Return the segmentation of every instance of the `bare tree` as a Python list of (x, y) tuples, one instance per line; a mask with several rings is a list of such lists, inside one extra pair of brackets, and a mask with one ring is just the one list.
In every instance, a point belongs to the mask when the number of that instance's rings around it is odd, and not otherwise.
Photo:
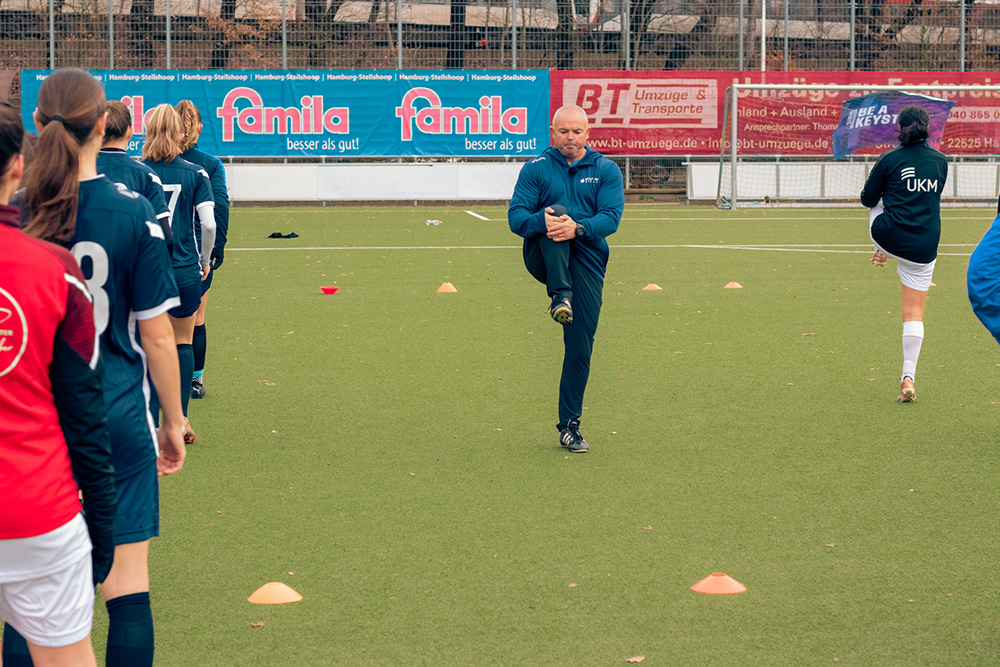
[(861, 4), (855, 20), (857, 68), (861, 70), (873, 70), (882, 69), (880, 64), (886, 57), (888, 52), (894, 45), (894, 40), (901, 30), (910, 24), (916, 17), (924, 0), (910, 0), (898, 15), (888, 18), (884, 0), (872, 0)]

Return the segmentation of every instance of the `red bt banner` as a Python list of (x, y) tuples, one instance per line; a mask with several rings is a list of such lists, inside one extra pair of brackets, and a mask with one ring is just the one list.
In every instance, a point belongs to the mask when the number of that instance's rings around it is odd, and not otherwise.
[[(602, 153), (613, 155), (718, 155), (724, 146), (728, 152), (729, 135), (722, 137), (726, 91), (734, 83), (754, 83), (816, 85), (975, 85), (1000, 84), (1000, 75), (980, 72), (857, 72), (607, 71), (551, 71), (551, 108), (574, 104), (583, 108), (591, 122), (590, 146)], [(743, 91), (739, 101), (738, 138), (741, 155), (832, 155), (832, 133), (839, 123), (843, 101), (862, 95), (864, 91)], [(1000, 90), (963, 92), (917, 91), (932, 96), (956, 101), (945, 126), (940, 149), (948, 155), (979, 155), (1000, 153)], [(861, 154), (877, 154), (887, 146), (867, 149)]]

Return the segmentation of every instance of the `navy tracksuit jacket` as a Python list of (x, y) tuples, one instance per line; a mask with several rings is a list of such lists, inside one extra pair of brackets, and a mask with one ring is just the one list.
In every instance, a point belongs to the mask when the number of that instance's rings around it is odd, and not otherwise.
[[(549, 148), (522, 168), (508, 209), (508, 222), (512, 231), (524, 238), (524, 262), (531, 275), (546, 285), (549, 296), (559, 291), (570, 296), (573, 310), (573, 321), (563, 327), (565, 352), (559, 391), (559, 429), (581, 416), (583, 398), (589, 375), (591, 355), (601, 307), (603, 284), (609, 253), (606, 237), (617, 231), (624, 206), (623, 179), (618, 165), (588, 147), (584, 157), (571, 165), (557, 149)], [(565, 205), (570, 217), (585, 228), (584, 235), (565, 242), (554, 242), (546, 236), (544, 209), (555, 204)]]

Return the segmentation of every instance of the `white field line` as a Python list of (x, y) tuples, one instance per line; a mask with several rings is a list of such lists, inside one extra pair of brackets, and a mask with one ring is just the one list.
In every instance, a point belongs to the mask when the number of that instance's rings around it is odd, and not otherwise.
[[(837, 254), (866, 254), (871, 252), (871, 244), (813, 246), (805, 245), (784, 246), (768, 245), (717, 245), (695, 244), (630, 244), (626, 245), (614, 245), (611, 249), (707, 249), (763, 251), (814, 253)], [(492, 249), (515, 250), (522, 247), (513, 245), (489, 245), (487, 246), (369, 246), (309, 247), (231, 248), (227, 249), (234, 252), (242, 251), (255, 252), (310, 250), (308, 251), (359, 251), (368, 250), (391, 251), (414, 250), (459, 250), (472, 249), (481, 250)], [(968, 257), (972, 253), (939, 253), (939, 256), (951, 256)], [(971, 247), (973, 244), (941, 244), (950, 247)], [(862, 250), (833, 249), (836, 248), (852, 248), (854, 247), (867, 248)]]
[(465, 213), (469, 214), (469, 215), (484, 221), (490, 221), (490, 219), (474, 212), (469, 210), (465, 210)]

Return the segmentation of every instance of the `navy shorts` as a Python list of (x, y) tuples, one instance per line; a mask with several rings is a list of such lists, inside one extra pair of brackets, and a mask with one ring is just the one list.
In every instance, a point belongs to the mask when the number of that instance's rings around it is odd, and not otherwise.
[(159, 500), (158, 479), (155, 460), (151, 460), (147, 465), (127, 476), (115, 479), (117, 499), (116, 528), (116, 545), (142, 542), (159, 535)]
[(196, 313), (200, 305), (202, 293), (201, 281), (192, 282), (182, 285), (179, 279), (177, 281), (181, 305), (169, 310), (169, 315), (177, 319), (180, 319), (192, 316)]
[(208, 276), (205, 280), (201, 281), (201, 294), (203, 295), (208, 292), (212, 284), (214, 276), (214, 270), (210, 270)]

